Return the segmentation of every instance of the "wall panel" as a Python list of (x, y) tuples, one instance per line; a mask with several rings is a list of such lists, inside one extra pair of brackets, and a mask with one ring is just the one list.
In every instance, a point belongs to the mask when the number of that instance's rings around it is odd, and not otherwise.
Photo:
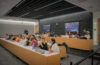
[(39, 28), (40, 26), (39, 31), (41, 34), (43, 32), (42, 27), (43, 29), (43, 25), (47, 25), (50, 24), (51, 26), (51, 31), (53, 31), (57, 34), (60, 35), (61, 34), (65, 34), (65, 23), (75, 22), (79, 22), (79, 30), (81, 34), (83, 28), (86, 28), (89, 32), (90, 30), (91, 36), (92, 39), (93, 29), (92, 13), (91, 12), (83, 11), (85, 12), (80, 12), (69, 14), (59, 16), (45, 19), (40, 20), (40, 24)]

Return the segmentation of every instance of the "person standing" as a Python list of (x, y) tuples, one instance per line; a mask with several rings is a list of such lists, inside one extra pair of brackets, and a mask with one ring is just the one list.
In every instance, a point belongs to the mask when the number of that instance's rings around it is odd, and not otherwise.
[(24, 34), (27, 35), (29, 34), (27, 33), (29, 33), (27, 29), (25, 31), (24, 29)]

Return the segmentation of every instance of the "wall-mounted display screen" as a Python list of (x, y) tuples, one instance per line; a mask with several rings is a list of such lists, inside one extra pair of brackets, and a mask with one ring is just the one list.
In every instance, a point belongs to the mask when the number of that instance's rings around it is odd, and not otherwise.
[(65, 31), (68, 32), (78, 32), (79, 28), (79, 22), (72, 22), (70, 23), (65, 23)]
[(43, 31), (46, 32), (50, 32), (50, 25), (43, 25)]

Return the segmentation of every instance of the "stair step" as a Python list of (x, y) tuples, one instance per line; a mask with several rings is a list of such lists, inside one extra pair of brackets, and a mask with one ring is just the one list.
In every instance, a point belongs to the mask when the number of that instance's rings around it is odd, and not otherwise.
[(100, 60), (100, 56), (95, 56), (94, 54), (94, 59), (99, 60)]
[(95, 56), (100, 56), (100, 53), (96, 52), (98, 53), (95, 53)]

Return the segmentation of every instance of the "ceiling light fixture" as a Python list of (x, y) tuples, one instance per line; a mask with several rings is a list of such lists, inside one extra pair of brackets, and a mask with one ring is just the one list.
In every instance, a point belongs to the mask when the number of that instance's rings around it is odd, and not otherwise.
[(52, 3), (39, 8), (38, 8), (33, 11), (37, 11), (44, 8), (52, 5), (62, 1), (63, 0), (59, 0), (57, 1)]
[(21, 0), (15, 7), (17, 7), (23, 3), (24, 1), (25, 3), (25, 0)]
[(7, 19), (0, 19), (0, 23), (9, 24), (25, 24), (34, 25), (38, 24), (38, 22), (34, 22), (26, 21), (17, 20)]
[(76, 7), (78, 6), (73, 6), (75, 7), (71, 7), (63, 9), (56, 11), (51, 12), (49, 13), (53, 13), (65, 10), (71, 9)]

